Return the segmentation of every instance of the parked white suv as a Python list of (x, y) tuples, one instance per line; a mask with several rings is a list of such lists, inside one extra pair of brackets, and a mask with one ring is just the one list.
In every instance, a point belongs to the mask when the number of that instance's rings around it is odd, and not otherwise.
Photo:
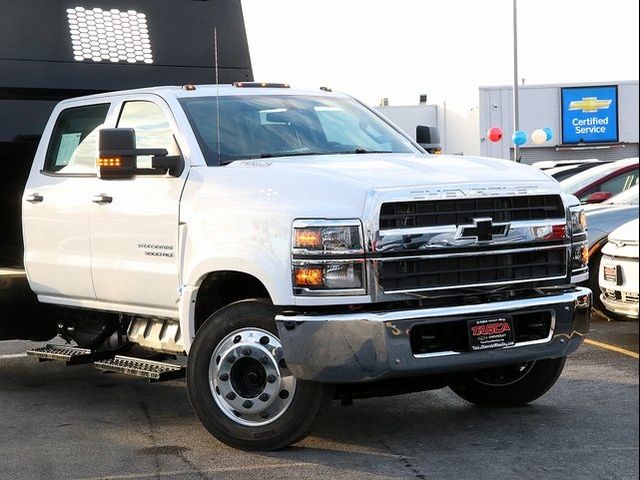
[(600, 266), (599, 283), (601, 291), (601, 300), (607, 310), (613, 313), (637, 319), (639, 314), (639, 220), (637, 219), (623, 225), (612, 232), (609, 236), (609, 240), (602, 250), (603, 255)]

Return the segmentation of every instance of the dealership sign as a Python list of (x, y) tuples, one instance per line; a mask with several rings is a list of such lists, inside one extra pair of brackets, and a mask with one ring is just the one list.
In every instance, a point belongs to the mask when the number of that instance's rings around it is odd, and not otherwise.
[(561, 89), (562, 105), (562, 140), (564, 144), (597, 143), (618, 142), (618, 109), (617, 86), (598, 86), (596, 87), (567, 87)]

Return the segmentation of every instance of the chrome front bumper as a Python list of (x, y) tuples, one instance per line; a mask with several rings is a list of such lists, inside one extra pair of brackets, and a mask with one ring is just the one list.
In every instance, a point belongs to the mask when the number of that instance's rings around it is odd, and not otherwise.
[[(574, 352), (582, 342), (589, 329), (592, 294), (587, 288), (573, 288), (555, 295), (546, 295), (525, 299), (474, 305), (398, 311), (353, 313), (334, 315), (277, 315), (276, 320), (287, 363), (296, 378), (329, 383), (356, 383), (392, 378), (463, 372), (539, 359), (562, 357)], [(442, 352), (414, 356), (410, 344), (410, 331), (413, 326), (427, 323), (480, 318), (497, 314), (550, 311), (553, 319), (549, 338), (521, 343), (511, 347), (471, 352)]]

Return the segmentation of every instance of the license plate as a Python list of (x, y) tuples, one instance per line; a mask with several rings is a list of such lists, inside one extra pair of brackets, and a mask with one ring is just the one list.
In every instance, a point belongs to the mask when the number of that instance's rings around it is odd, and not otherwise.
[(618, 280), (619, 282), (618, 266), (604, 266), (604, 277), (605, 281), (613, 283), (616, 285), (619, 285)]
[(472, 351), (483, 350), (511, 346), (515, 344), (514, 337), (512, 319), (509, 317), (498, 317), (487, 319), (477, 319), (468, 321), (468, 328), (470, 343), (470, 347)]

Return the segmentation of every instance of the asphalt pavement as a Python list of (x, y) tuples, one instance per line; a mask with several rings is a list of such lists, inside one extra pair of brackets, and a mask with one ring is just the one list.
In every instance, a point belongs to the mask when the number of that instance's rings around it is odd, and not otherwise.
[(594, 319), (590, 340), (571, 356), (557, 385), (546, 395), (528, 407), (507, 409), (480, 409), (465, 402), (447, 389), (395, 397), (361, 400), (346, 408), (336, 402), (312, 435), (289, 450), (267, 453), (248, 453), (225, 447), (208, 434), (191, 411), (184, 381), (150, 384), (141, 379), (101, 374), (90, 366), (67, 367), (57, 362), (38, 363), (35, 359), (23, 357), (22, 352), (33, 344), (26, 342), (0, 342), (0, 479), (306, 479), (542, 479), (638, 478), (638, 322), (610, 322), (599, 316)]

